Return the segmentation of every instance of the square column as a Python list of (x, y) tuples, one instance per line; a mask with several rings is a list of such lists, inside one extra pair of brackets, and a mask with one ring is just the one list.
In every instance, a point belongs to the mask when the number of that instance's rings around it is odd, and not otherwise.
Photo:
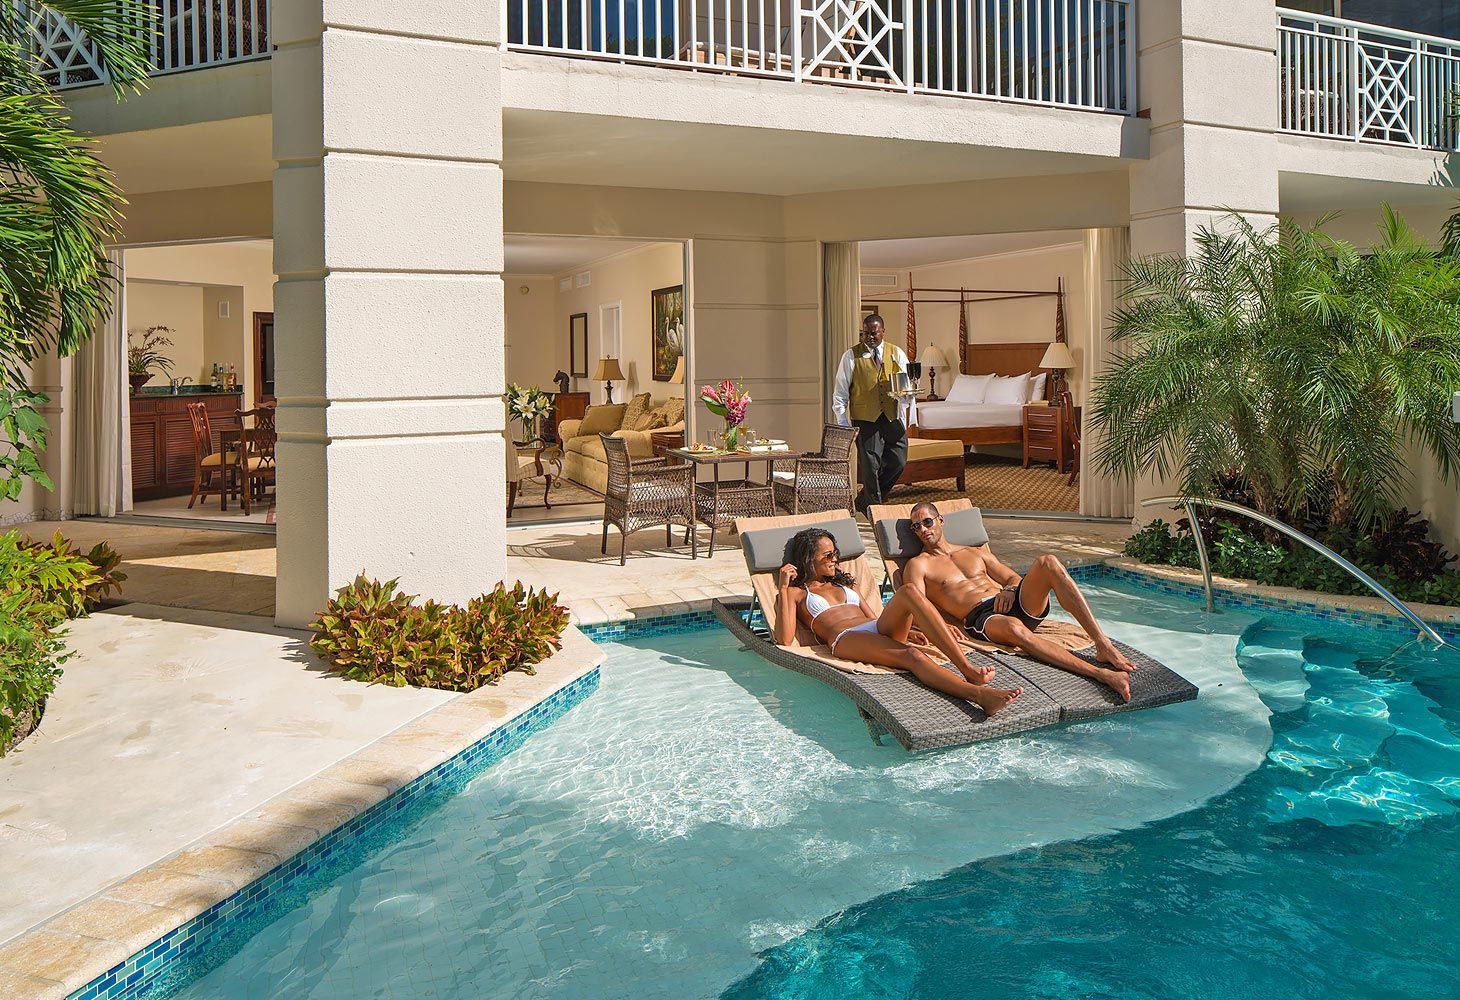
[(277, 620), (295, 626), (308, 621), (333, 590), (360, 572), (382, 579), (397, 577), (406, 591), (441, 600), (463, 600), (493, 586), (505, 573), (504, 336), (499, 22), (494, 5), (394, 4), (378, 0), (298, 0), (275, 10), (273, 74), (274, 182), (279, 471)]

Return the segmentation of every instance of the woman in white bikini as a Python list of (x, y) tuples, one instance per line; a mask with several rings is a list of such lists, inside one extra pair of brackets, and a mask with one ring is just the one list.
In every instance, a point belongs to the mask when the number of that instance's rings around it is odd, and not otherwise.
[[(905, 588), (895, 591), (878, 618), (871, 617), (856, 590), (851, 576), (841, 569), (834, 537), (822, 528), (808, 528), (793, 537), (790, 549), (791, 560), (779, 570), (779, 604), (775, 640), (783, 646), (793, 641), (798, 620), (806, 625), (838, 658), (907, 670), (928, 687), (975, 703), (990, 717), (1022, 693), (1022, 687), (1012, 689), (990, 688), (993, 670), (972, 667), (941, 615), (922, 594)], [(906, 644), (914, 624), (943, 652), (962, 677), (949, 672), (920, 650)]]

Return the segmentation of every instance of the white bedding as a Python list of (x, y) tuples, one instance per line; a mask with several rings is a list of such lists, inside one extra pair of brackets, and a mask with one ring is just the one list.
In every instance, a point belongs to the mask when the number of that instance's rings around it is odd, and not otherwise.
[(1008, 404), (968, 404), (943, 402), (919, 402), (917, 409), (918, 426), (922, 428), (941, 429), (998, 427), (1016, 427), (1022, 425), (1022, 405)]

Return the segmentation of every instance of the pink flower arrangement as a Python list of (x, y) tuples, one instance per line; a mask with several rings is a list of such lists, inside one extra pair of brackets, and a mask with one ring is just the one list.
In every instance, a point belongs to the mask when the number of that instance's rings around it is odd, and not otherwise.
[(723, 418), (729, 427), (738, 427), (744, 424), (752, 398), (741, 384), (727, 379), (716, 386), (708, 385), (701, 388), (700, 399), (711, 413)]

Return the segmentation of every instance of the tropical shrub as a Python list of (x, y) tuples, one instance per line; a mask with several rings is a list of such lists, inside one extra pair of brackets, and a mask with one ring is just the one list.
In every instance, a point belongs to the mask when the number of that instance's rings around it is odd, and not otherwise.
[(17, 544), (27, 553), (31, 561), (32, 586), (43, 595), (43, 599), (58, 604), (69, 618), (85, 617), (114, 592), (119, 592), (128, 575), (118, 570), (122, 557), (106, 542), (99, 543), (85, 553), (78, 551), (58, 530), (50, 542), (31, 542), (20, 536)]
[(309, 645), (338, 673), (348, 678), (393, 686), (413, 686), (466, 691), (497, 682), (508, 670), (533, 673), (533, 666), (561, 647), (560, 637), (568, 622), (567, 610), (557, 603), (557, 595), (524, 588), (520, 582), (509, 589), (503, 584), (460, 607), (428, 601), (421, 605), (398, 588), (398, 580), (374, 581), (362, 575), (338, 590), (309, 628), (313, 633)]
[(1406, 460), (1413, 447), (1435, 460), (1447, 480), (1460, 473), (1460, 428), (1450, 420), (1450, 395), (1460, 388), (1460, 261), (1426, 246), (1386, 205), (1378, 244), (1365, 250), (1286, 220), (1263, 232), (1234, 216), (1227, 230), (1203, 229), (1191, 257), (1161, 255), (1135, 260), (1126, 267), (1127, 299), (1113, 319), (1118, 356), (1096, 382), (1091, 411), (1105, 438), (1094, 458), (1106, 472), (1131, 477), (1149, 471), (1178, 481), (1185, 496), (1213, 496), (1234, 475), (1261, 512), (1294, 522), (1322, 510), (1326, 527), (1369, 526), (1392, 516), (1410, 484)]
[[(1352, 525), (1322, 532), (1318, 539), (1356, 564), (1402, 600), (1460, 607), (1460, 572), (1450, 566), (1457, 558), (1429, 537), (1429, 522), (1402, 508), (1368, 531)], [(1327, 558), (1280, 536), (1271, 538), (1255, 523), (1222, 517), (1202, 518), (1202, 528), (1208, 540), (1212, 571), (1216, 574), (1260, 583), (1344, 595), (1368, 595), (1365, 587)], [(1151, 522), (1127, 539), (1125, 555), (1149, 564), (1195, 568), (1199, 566), (1195, 542), (1187, 519), (1181, 519), (1174, 527), (1161, 520)]]

